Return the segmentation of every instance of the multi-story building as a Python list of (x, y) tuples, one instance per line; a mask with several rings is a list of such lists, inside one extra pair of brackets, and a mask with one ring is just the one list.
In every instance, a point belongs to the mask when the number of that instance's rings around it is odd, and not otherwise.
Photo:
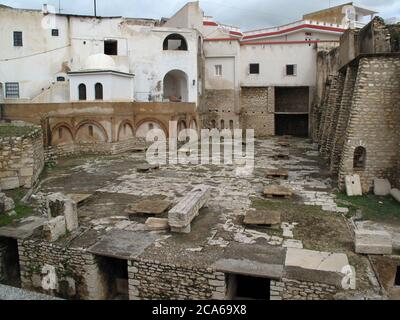
[(46, 5), (40, 11), (0, 7), (1, 28), (0, 37), (4, 42), (0, 51), (0, 101), (7, 103), (60, 103), (80, 101), (137, 102), (188, 102), (196, 104), (202, 127), (229, 128), (238, 127), (254, 129), (257, 136), (288, 134), (305, 136), (309, 134), (310, 108), (315, 92), (317, 77), (317, 51), (337, 46), (344, 29), (358, 27), (365, 16), (374, 15), (374, 11), (348, 4), (305, 15), (302, 20), (281, 26), (243, 32), (239, 28), (215, 22), (212, 18), (205, 16), (198, 2), (190, 2), (169, 19), (158, 20), (53, 14)]

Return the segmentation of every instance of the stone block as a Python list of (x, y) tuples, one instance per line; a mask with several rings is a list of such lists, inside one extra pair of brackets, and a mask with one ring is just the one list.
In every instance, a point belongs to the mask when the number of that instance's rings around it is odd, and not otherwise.
[(346, 192), (348, 196), (362, 196), (362, 190), (360, 176), (358, 175), (350, 175), (345, 177)]
[(190, 225), (193, 219), (199, 214), (199, 210), (206, 204), (210, 196), (211, 192), (211, 187), (204, 185), (202, 185), (197, 187), (190, 192), (173, 208), (169, 211), (168, 216), (169, 223), (172, 232), (186, 233), (190, 232)]
[(292, 196), (293, 192), (288, 188), (278, 185), (272, 185), (265, 188), (263, 194), (264, 192), (264, 196), (271, 198), (278, 197), (288, 198)]
[(378, 254), (376, 255), (392, 254), (392, 237), (388, 232), (384, 231), (374, 231), (368, 230), (360, 229), (355, 231), (355, 249), (356, 253), (365, 254)]
[(2, 178), (0, 181), (0, 186), (1, 190), (11, 190), (16, 189), (20, 187), (20, 182), (18, 177), (9, 177), (5, 178)]
[(390, 193), (394, 199), (398, 201), (400, 204), (400, 190), (396, 189), (392, 189)]
[(274, 179), (275, 178), (288, 179), (289, 174), (288, 171), (289, 170), (281, 169), (270, 169), (266, 171), (266, 178)]
[(29, 168), (21, 168), (19, 171), (20, 176), (24, 177), (28, 177), (33, 176), (34, 172), (33, 173), (33, 168), (31, 167), (32, 168), (27, 167)]
[(63, 216), (65, 220), (67, 230), (71, 232), (78, 228), (78, 222), (77, 205), (75, 201), (64, 195), (60, 193), (56, 193), (48, 196), (47, 199), (47, 207), (49, 219), (60, 216)]
[(159, 231), (168, 230), (169, 228), (168, 219), (150, 218), (148, 218), (145, 223), (146, 230), (151, 231)]
[(277, 211), (261, 211), (253, 210), (247, 212), (243, 222), (247, 225), (276, 225), (281, 223), (281, 213)]
[(160, 215), (167, 211), (171, 204), (169, 201), (161, 200), (143, 200), (127, 209), (127, 213), (139, 214), (154, 215)]
[(45, 239), (51, 242), (57, 241), (60, 237), (66, 234), (66, 226), (65, 219), (63, 216), (59, 216), (57, 217), (45, 222), (43, 226), (43, 231)]
[(391, 189), (391, 185), (388, 179), (381, 179), (375, 178), (374, 181), (374, 194), (378, 196), (386, 196), (390, 194)]

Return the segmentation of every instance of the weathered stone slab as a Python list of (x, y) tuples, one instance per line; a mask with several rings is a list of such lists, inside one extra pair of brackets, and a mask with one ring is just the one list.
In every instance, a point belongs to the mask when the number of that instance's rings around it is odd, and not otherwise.
[(266, 171), (266, 178), (271, 178), (269, 179), (277, 178), (288, 179), (289, 174), (288, 171), (289, 170), (281, 169), (270, 169)]
[(92, 193), (78, 193), (80, 194), (73, 193), (69, 193), (71, 194), (66, 194), (66, 197), (70, 198), (72, 200), (78, 205), (79, 205), (83, 204), (86, 200), (92, 196)]
[(122, 259), (126, 259), (135, 258), (142, 254), (148, 246), (152, 245), (155, 241), (159, 239), (160, 235), (154, 233), (143, 231), (138, 231), (134, 232), (125, 230), (111, 230), (98, 242), (88, 249), (88, 252), (99, 255), (104, 256)]
[(378, 196), (386, 196), (390, 194), (391, 189), (391, 185), (388, 179), (381, 179), (375, 178), (374, 181), (374, 194)]
[(247, 225), (276, 225), (281, 223), (281, 213), (277, 211), (261, 211), (255, 210), (257, 211), (249, 211), (247, 212), (243, 222)]
[(168, 230), (169, 228), (168, 219), (152, 218), (148, 218), (145, 223), (146, 229), (146, 230), (151, 231), (159, 231)]
[(264, 196), (271, 198), (276, 197), (281, 197), (288, 198), (292, 196), (293, 192), (288, 188), (278, 185), (270, 185), (264, 189)]
[(396, 189), (392, 189), (390, 193), (393, 197), (393, 198), (399, 202), (400, 202), (400, 190)]
[(143, 200), (136, 204), (131, 206), (127, 209), (127, 213), (139, 214), (154, 215), (160, 215), (167, 211), (171, 204), (169, 201), (163, 200)]
[(384, 231), (374, 231), (361, 229), (355, 230), (355, 249), (356, 253), (365, 254), (378, 254), (376, 255), (392, 254), (392, 237), (388, 232)]
[(21, 185), (18, 177), (9, 177), (7, 178), (1, 178), (0, 181), (0, 186), (1, 190), (11, 190), (19, 188)]
[(198, 215), (199, 211), (207, 202), (210, 196), (211, 192), (211, 187), (204, 185), (202, 185), (197, 187), (190, 192), (173, 208), (169, 211), (168, 216), (169, 224), (171, 227), (171, 231), (181, 233), (190, 233), (191, 228), (190, 226), (193, 219)]
[(362, 196), (362, 190), (360, 176), (358, 175), (350, 175), (345, 177), (346, 192), (348, 196)]
[(43, 233), (46, 240), (52, 242), (57, 241), (60, 237), (65, 235), (66, 233), (66, 224), (65, 219), (62, 215), (57, 217), (49, 220), (44, 223), (43, 228)]

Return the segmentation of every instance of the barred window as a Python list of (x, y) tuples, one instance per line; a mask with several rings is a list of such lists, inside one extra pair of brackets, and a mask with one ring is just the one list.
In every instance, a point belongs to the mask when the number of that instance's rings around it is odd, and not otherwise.
[(5, 94), (6, 98), (10, 98), (12, 99), (19, 98), (19, 83), (17, 82), (8, 82), (10, 83), (5, 83)]
[(52, 29), (52, 36), (57, 37), (59, 36), (59, 29)]
[(13, 35), (14, 45), (15, 46), (23, 46), (23, 33), (19, 31), (14, 31)]

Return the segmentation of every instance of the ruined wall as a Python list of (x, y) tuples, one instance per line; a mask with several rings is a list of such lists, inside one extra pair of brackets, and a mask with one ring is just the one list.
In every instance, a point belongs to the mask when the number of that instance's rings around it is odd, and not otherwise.
[(0, 185), (1, 189), (6, 190), (15, 189), (20, 187), (31, 188), (38, 179), (44, 167), (44, 153), (42, 132), (39, 128), (35, 128), (29, 133), (22, 136), (0, 137)]
[(128, 261), (129, 295), (131, 300), (144, 299), (160, 299), (201, 300), (212, 299), (221, 300), (225, 298), (225, 274), (213, 271), (212, 269), (205, 269), (193, 267), (187, 267), (179, 265), (170, 265), (158, 263), (157, 261), (135, 260), (133, 261)]
[(333, 135), (333, 143), (330, 155), (330, 167), (332, 174), (337, 175), (345, 141), (345, 136), (348, 124), (352, 102), (355, 84), (358, 70), (357, 66), (348, 66), (346, 72), (346, 76), (344, 80), (344, 84), (341, 99), (339, 108), (337, 111), (337, 121), (335, 126), (331, 126), (334, 128)]
[[(393, 183), (396, 177), (396, 167), (398, 163), (398, 150), (399, 124), (397, 120), (400, 107), (400, 58), (396, 56), (381, 55), (367, 58), (360, 58), (358, 72), (348, 126), (339, 173), (339, 185), (343, 188), (344, 176), (351, 174), (360, 174), (363, 189), (366, 193), (372, 187), (374, 178), (389, 178)], [(367, 153), (365, 169), (353, 169), (353, 163), (354, 151), (357, 146), (365, 147)]]
[(312, 282), (299, 281), (297, 280), (282, 279), (281, 281), (271, 281), (270, 294), (272, 300), (332, 300), (334, 295), (338, 292), (338, 289), (334, 286), (327, 284)]
[(258, 137), (270, 136), (275, 134), (275, 87), (242, 87), (240, 99), (241, 113), (241, 117), (243, 128), (255, 130), (255, 136)]
[[(79, 248), (67, 248), (46, 242), (34, 240), (18, 240), (18, 249), (20, 258), (21, 280), (22, 288), (47, 294), (60, 296), (66, 298), (70, 298), (94, 300), (106, 298), (107, 290), (101, 274), (99, 270), (97, 258), (93, 255)], [(51, 266), (55, 268), (57, 276), (58, 290), (43, 290), (42, 285), (43, 276), (42, 272), (45, 265)]]
[(222, 124), (225, 129), (231, 128), (233, 120), (233, 128), (240, 128), (240, 122), (239, 113), (237, 105), (238, 95), (234, 90), (227, 89), (223, 90), (209, 90), (209, 89), (205, 91), (203, 104), (201, 112), (201, 116), (203, 128), (207, 128), (212, 129), (215, 123), (215, 128), (223, 129)]
[(54, 146), (50, 146), (46, 149), (45, 153), (45, 157), (46, 161), (52, 161), (56, 160), (60, 158), (64, 158), (72, 156), (85, 155), (113, 155), (118, 154), (129, 151), (136, 148), (145, 147), (146, 143), (141, 139), (135, 138), (111, 143), (84, 143), (66, 144)]

